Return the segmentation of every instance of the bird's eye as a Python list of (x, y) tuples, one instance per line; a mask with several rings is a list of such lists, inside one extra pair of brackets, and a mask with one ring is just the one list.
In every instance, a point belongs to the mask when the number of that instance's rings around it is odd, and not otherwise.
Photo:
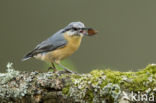
[(71, 28), (76, 31), (79, 29), (77, 28)]

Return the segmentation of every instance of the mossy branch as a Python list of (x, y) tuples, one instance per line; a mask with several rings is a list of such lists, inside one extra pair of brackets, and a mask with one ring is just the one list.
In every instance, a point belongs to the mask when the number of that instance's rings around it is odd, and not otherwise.
[[(87, 74), (80, 74), (58, 73), (48, 72), (44, 73), (40, 73), (36, 71), (32, 72), (23, 72), (15, 71), (12, 66), (12, 62), (7, 65), (8, 68), (7, 73), (0, 73), (0, 99), (1, 103), (9, 103), (7, 102), (14, 103), (69, 103), (131, 103), (135, 102), (142, 103), (151, 103), (152, 99), (154, 101), (155, 98), (151, 97), (156, 95), (156, 65), (149, 65), (144, 69), (141, 70), (137, 72), (123, 72), (108, 70), (110, 69), (104, 70), (95, 70)], [(139, 102), (138, 99), (138, 95), (135, 99), (129, 94), (133, 93), (131, 92), (136, 93), (140, 96)], [(148, 96), (147, 100), (142, 100), (141, 96), (145, 94)]]

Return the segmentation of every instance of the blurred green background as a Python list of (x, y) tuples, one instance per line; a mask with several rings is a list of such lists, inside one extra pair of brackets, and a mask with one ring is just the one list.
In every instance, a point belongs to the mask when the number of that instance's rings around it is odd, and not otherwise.
[(22, 70), (26, 70), (30, 71), (35, 70), (46, 71), (47, 68), (43, 69), (47, 63), (32, 59), (25, 62), (20, 61), (23, 56), (28, 52), (33, 49), (36, 45), (47, 38), (60, 29), (64, 27), (69, 23), (75, 21), (80, 21), (84, 22), (86, 26), (94, 28), (99, 31), (98, 35), (93, 37), (85, 37), (78, 51), (68, 59), (66, 66), (69, 67), (68, 64), (72, 64), (76, 68), (78, 72), (88, 72), (96, 68), (103, 68), (110, 67), (110, 68), (122, 71), (136, 70), (144, 67), (150, 63), (156, 63), (156, 5), (156, 0), (24, 0), (0, 0), (0, 66), (0, 71), (3, 72), (8, 61), (13, 62), (16, 69)]

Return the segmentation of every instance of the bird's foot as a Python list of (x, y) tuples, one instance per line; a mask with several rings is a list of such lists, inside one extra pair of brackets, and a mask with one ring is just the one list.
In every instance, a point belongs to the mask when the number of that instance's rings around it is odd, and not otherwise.
[(56, 72), (60, 75), (65, 74), (75, 74), (80, 75), (78, 73), (71, 71), (64, 70), (62, 71), (63, 70)]
[(60, 67), (64, 69), (64, 73), (68, 73), (77, 74), (77, 73), (72, 71), (65, 67), (61, 64), (58, 64)]
[(57, 69), (52, 67), (49, 67), (48, 70), (48, 72), (51, 72), (51, 69), (55, 74), (57, 71)]
[(64, 68), (65, 73), (68, 73), (77, 74), (77, 73), (70, 70), (66, 68)]

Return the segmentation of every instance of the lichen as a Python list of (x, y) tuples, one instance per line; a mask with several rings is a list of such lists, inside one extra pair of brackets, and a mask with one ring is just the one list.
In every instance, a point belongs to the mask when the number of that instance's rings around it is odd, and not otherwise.
[(3, 84), (7, 83), (8, 81), (15, 77), (19, 74), (19, 71), (15, 71), (13, 67), (13, 63), (10, 63), (10, 61), (7, 65), (7, 70), (6, 71), (8, 72), (4, 73), (0, 73), (0, 80), (1, 82), (0, 83)]
[[(73, 98), (76, 102), (87, 103), (97, 103), (103, 100), (102, 99), (103, 98), (110, 98), (108, 99), (116, 102), (119, 96), (121, 91), (119, 85), (114, 83), (108, 83), (110, 82), (106, 81), (107, 79), (107, 75), (101, 70), (95, 70), (88, 74), (83, 74), (79, 76), (76, 75), (72, 75), (71, 77), (73, 84), (74, 85), (71, 85), (67, 88), (62, 89), (64, 90), (63, 93), (68, 96)], [(99, 99), (100, 97), (101, 99)]]
[(20, 99), (26, 96), (36, 97), (34, 96), (37, 95), (47, 95), (43, 93), (45, 93), (51, 91), (60, 92), (56, 94), (66, 99), (71, 99), (75, 101), (75, 102), (86, 103), (106, 103), (108, 99), (110, 103), (118, 103), (122, 95), (127, 95), (127, 98), (129, 98), (128, 96), (131, 91), (136, 92), (142, 93), (146, 93), (150, 95), (152, 94), (156, 95), (156, 65), (154, 64), (148, 65), (145, 69), (141, 69), (137, 72), (124, 72), (114, 71), (110, 69), (100, 70), (94, 70), (89, 73), (85, 74), (74, 74), (58, 72), (55, 73), (51, 72), (41, 73), (34, 71), (29, 73), (27, 72), (21, 72), (17, 71), (13, 68), (12, 63), (8, 63), (7, 68), (8, 68), (6, 73), (0, 73), (0, 99), (3, 98), (18, 98)]

